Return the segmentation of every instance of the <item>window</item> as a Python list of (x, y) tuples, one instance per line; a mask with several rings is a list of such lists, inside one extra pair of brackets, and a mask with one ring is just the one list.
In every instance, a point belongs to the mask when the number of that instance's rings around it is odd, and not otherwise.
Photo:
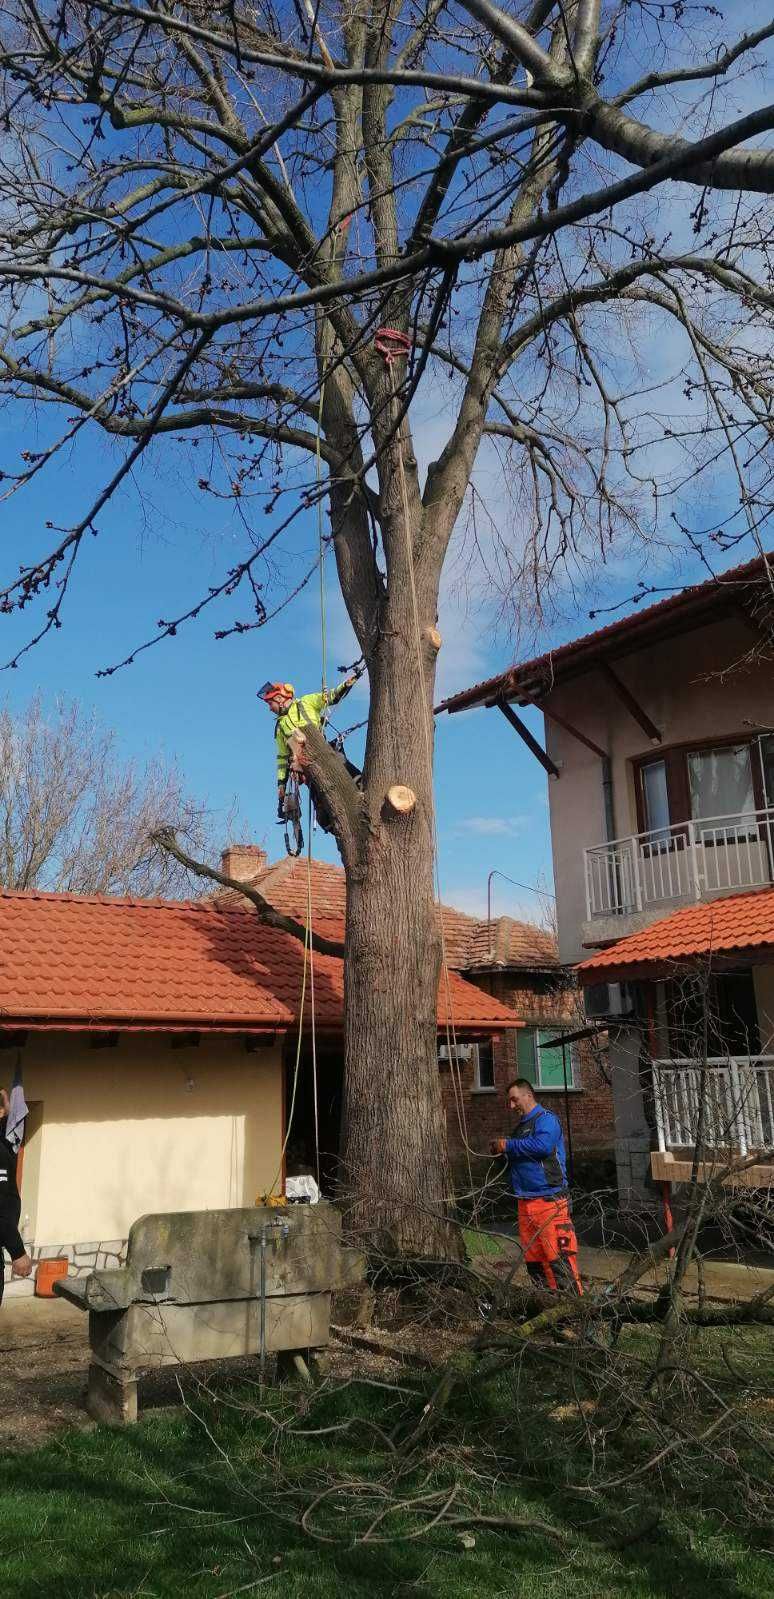
[(759, 747), (763, 786), (763, 800), (766, 807), (774, 807), (774, 734), (769, 734), (759, 738)]
[(694, 820), (717, 817), (737, 821), (755, 810), (750, 745), (740, 745), (688, 752), (687, 759), (691, 815)]
[(636, 787), (639, 831), (656, 835), (656, 845), (663, 850), (667, 830), (671, 829), (671, 839), (684, 837), (680, 826), (690, 821), (721, 819), (726, 827), (739, 826), (767, 803), (774, 804), (774, 736), (753, 741), (739, 741), (702, 748), (675, 748), (654, 759), (644, 759), (638, 763)]
[(492, 1042), (486, 1041), (475, 1046), (473, 1058), (474, 1072), (473, 1087), (477, 1092), (494, 1091), (496, 1086), (495, 1079), (494, 1052)]
[(668, 829), (670, 825), (670, 811), (667, 782), (667, 771), (665, 759), (648, 762), (642, 769), (642, 782), (643, 804), (646, 830), (653, 832)]
[(490, 1039), (478, 1044), (459, 1043), (455, 1046), (441, 1045), (438, 1052), (439, 1066), (441, 1070), (452, 1070), (458, 1075), (472, 1065), (472, 1078), (463, 1080), (476, 1092), (490, 1092), (496, 1089), (493, 1045)]
[(566, 1072), (566, 1087), (572, 1088), (576, 1087), (573, 1051), (569, 1045), (546, 1047), (548, 1041), (556, 1037), (561, 1028), (561, 1023), (553, 1028), (524, 1027), (517, 1032), (517, 1055), (519, 1074), (539, 1089), (564, 1089)]

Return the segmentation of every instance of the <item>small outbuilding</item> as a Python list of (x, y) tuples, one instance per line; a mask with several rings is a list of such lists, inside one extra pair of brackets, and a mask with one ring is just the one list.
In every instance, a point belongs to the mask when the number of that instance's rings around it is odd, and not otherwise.
[[(65, 1256), (78, 1271), (119, 1262), (131, 1224), (141, 1213), (245, 1206), (283, 1189), (287, 1056), (308, 1028), (308, 1008), (299, 1020), (304, 956), (300, 942), (263, 924), (253, 911), (230, 903), (165, 901), (0, 891), (0, 1082), (8, 1085), (20, 1064), (30, 1111), (20, 1165), (23, 1237), (35, 1259)], [(485, 1039), (518, 1025), (514, 1013), (452, 973), (450, 992), (457, 1035)], [(341, 1051), (344, 963), (335, 957), (315, 955), (316, 1022), (322, 1040)], [(446, 1037), (446, 997), (444, 984), (439, 994), (439, 1035)], [(30, 1291), (27, 1283), (14, 1283), (14, 1291)]]

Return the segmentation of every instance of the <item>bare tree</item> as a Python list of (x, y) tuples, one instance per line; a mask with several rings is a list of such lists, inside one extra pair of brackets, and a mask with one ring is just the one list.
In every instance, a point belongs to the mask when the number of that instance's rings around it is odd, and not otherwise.
[(143, 766), (121, 759), (113, 733), (105, 730), (76, 704), (60, 702), (47, 712), (38, 697), (16, 714), (6, 705), (0, 709), (0, 884), (6, 888), (55, 890), (85, 894), (134, 894), (142, 896), (192, 897), (194, 880), (171, 855), (152, 842), (159, 826), (174, 824), (200, 849), (212, 846), (207, 811), (187, 798), (176, 767), (158, 758)]
[[(620, 543), (664, 537), (663, 496), (680, 516), (700, 474), (723, 461), (739, 482), (733, 507), (704, 532), (703, 550), (759, 531), (769, 506), (771, 231), (760, 198), (774, 190), (774, 150), (749, 143), (774, 127), (774, 108), (758, 93), (774, 23), (735, 29), (712, 7), (630, 0), (513, 0), (507, 13), (487, 0), (318, 0), (206, 0), (1, 0), (0, 37), (4, 139), (0, 161), (0, 265), (5, 327), (0, 356), (4, 393), (41, 406), (41, 442), (5, 480), (8, 494), (31, 482), (89, 424), (127, 445), (98, 498), (0, 593), (3, 608), (43, 606), (29, 642), (61, 624), (80, 548), (122, 480), (167, 438), (211, 441), (200, 492), (232, 498), (246, 529), (246, 553), (186, 614), (163, 621), (149, 643), (168, 637), (222, 596), (245, 595), (252, 609), (223, 633), (261, 626), (288, 595), (268, 593), (271, 560), (285, 531), (323, 501), (318, 552), (288, 585), (297, 593), (332, 547), (344, 601), (368, 669), (371, 701), (362, 793), (313, 729), (297, 752), (327, 799), (348, 876), (345, 1161), (356, 1185), (356, 1220), (389, 1229), (405, 1248), (436, 1251), (450, 1242), (442, 1211), (451, 1187), (435, 1054), (435, 1010), (441, 955), (433, 907), (432, 716), (440, 578), (483, 442), (501, 452), (517, 522), (489, 511), (509, 577), (519, 548), (539, 581), (560, 560), (603, 557)], [(416, 455), (429, 395), (448, 406), (448, 440), (423, 477)], [(649, 352), (677, 351), (671, 372), (646, 374)], [(47, 420), (60, 404), (68, 420), (57, 436)]]

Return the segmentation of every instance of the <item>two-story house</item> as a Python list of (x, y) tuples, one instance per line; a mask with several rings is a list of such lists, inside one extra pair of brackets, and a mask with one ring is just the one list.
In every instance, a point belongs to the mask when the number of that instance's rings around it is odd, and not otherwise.
[[(615, 1100), (619, 1190), (629, 1202), (654, 1196), (656, 1182), (684, 1180), (696, 1139), (717, 1158), (759, 1151), (766, 1157), (748, 1181), (774, 1178), (774, 672), (774, 563), (759, 558), (524, 663), (447, 700), (442, 708), (454, 713), (479, 705), (499, 710), (548, 771), (560, 961), (575, 964), (586, 987), (588, 1015), (614, 1021), (610, 1058)], [(544, 714), (544, 745), (534, 738), (514, 707), (535, 706)], [(728, 901), (722, 921), (718, 901)]]

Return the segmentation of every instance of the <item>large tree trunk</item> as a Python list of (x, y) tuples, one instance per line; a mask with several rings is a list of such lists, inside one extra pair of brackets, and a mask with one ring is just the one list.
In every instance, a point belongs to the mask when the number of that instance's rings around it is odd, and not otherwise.
[(415, 814), (386, 827), (386, 836), (374, 841), (367, 875), (348, 884), (345, 1026), (345, 1101), (344, 1176), (350, 1196), (352, 1222), (357, 1231), (388, 1238), (404, 1253), (440, 1255), (454, 1252), (454, 1238), (446, 1219), (452, 1194), (437, 1054), (437, 1002), (440, 950), (432, 892), (431, 856), (424, 819)]
[[(434, 835), (432, 781), (432, 698), (435, 674), (435, 649), (424, 637), (418, 643), (408, 570), (395, 574), (377, 659), (371, 670), (371, 709), (365, 771), (365, 809), (359, 846), (347, 872), (347, 949), (345, 991), (345, 1121), (343, 1163), (355, 1228), (391, 1240), (404, 1254), (455, 1255), (458, 1235), (448, 1221), (452, 1190), (437, 1052), (437, 1007), (442, 948), (434, 898)], [(419, 629), (435, 621), (433, 591), (417, 574)], [(407, 815), (394, 811), (386, 797), (393, 784), (407, 785), (416, 796), (417, 804)]]

